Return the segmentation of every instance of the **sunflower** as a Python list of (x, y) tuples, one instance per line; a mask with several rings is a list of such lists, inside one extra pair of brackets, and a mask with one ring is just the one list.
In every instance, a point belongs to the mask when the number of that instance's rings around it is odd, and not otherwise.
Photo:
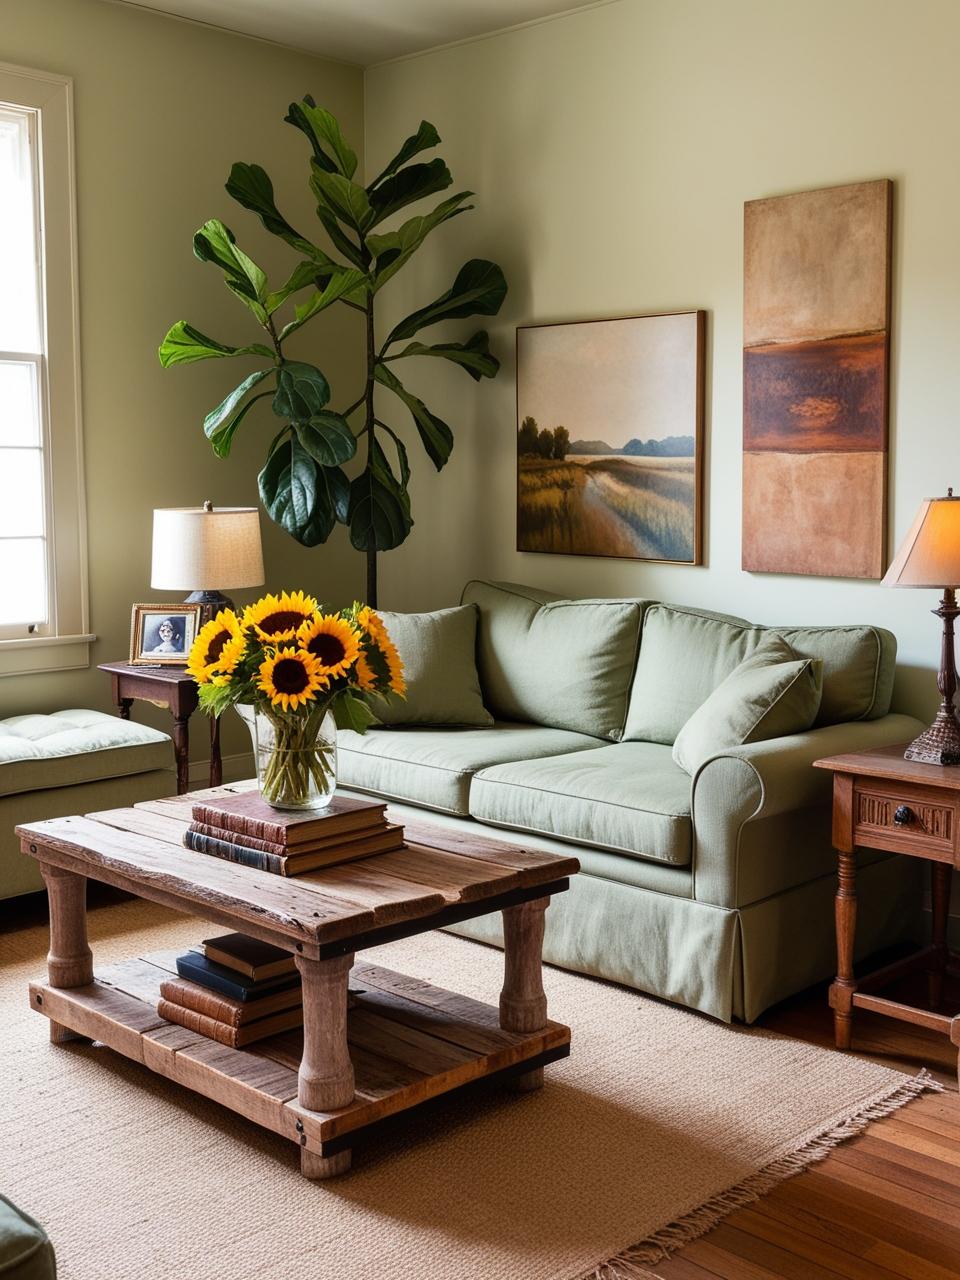
[(313, 597), (305, 595), (301, 590), (293, 593), (282, 592), (279, 597), (269, 594), (246, 608), (242, 621), (243, 628), (253, 627), (258, 637), (263, 641), (271, 643), (292, 640), (298, 628), (306, 622), (315, 619), (319, 612), (319, 605)]
[(352, 625), (337, 614), (328, 614), (304, 623), (297, 632), (297, 643), (319, 661), (321, 672), (332, 679), (344, 675), (356, 661), (360, 653), (360, 635)]
[(361, 651), (357, 658), (354, 671), (358, 687), (365, 692), (376, 692), (378, 680), (376, 674), (369, 664), (366, 654)]
[(206, 684), (216, 677), (229, 675), (236, 667), (244, 651), (245, 645), (239, 621), (232, 610), (227, 609), (219, 612), (216, 617), (202, 627), (191, 647), (185, 671), (199, 684)]
[(325, 689), (329, 683), (315, 657), (304, 650), (288, 647), (280, 650), (260, 664), (258, 685), (269, 696), (272, 706), (287, 711), (313, 700), (317, 692)]

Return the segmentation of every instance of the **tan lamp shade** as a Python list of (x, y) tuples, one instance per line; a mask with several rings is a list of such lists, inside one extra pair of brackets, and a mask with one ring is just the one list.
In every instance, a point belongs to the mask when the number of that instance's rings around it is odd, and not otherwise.
[(256, 508), (223, 507), (216, 510), (207, 504), (199, 508), (154, 509), (151, 584), (152, 588), (172, 590), (224, 590), (262, 585), (265, 579), (258, 512)]
[(922, 588), (943, 588), (960, 586), (960, 497), (954, 497), (951, 489), (946, 497), (925, 499), (914, 522), (883, 579), (885, 585)]

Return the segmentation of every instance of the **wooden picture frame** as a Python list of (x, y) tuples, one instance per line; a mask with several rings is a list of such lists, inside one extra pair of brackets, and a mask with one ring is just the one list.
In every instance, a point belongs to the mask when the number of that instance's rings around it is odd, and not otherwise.
[(200, 627), (202, 605), (176, 602), (172, 604), (135, 603), (132, 607), (129, 663), (133, 665), (154, 666), (185, 666), (190, 649)]
[[(699, 565), (703, 563), (703, 439), (706, 311), (697, 310), (517, 327), (517, 551), (621, 558), (660, 563)], [(553, 454), (545, 436), (554, 435)]]

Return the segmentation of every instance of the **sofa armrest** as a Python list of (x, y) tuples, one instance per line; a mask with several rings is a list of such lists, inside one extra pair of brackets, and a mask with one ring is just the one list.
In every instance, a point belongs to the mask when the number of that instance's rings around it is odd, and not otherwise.
[(890, 714), (877, 720), (849, 722), (815, 729), (802, 733), (732, 748), (704, 763), (692, 779), (692, 793), (694, 898), (723, 907), (737, 905), (735, 900), (741, 833), (747, 822), (831, 803), (832, 774), (812, 767), (813, 761), (831, 755), (908, 742), (923, 730), (921, 722), (907, 715)]

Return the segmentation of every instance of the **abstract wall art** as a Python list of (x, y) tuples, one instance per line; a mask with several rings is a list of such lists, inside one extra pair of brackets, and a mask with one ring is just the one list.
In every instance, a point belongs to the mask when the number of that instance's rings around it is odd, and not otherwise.
[(524, 327), (517, 330), (518, 488), (517, 546), (520, 551), (619, 557), (690, 564), (701, 563), (701, 502), (704, 311)]
[(748, 202), (745, 206), (744, 277), (743, 566), (744, 570), (877, 579), (884, 572), (885, 542), (892, 182), (881, 180)]

